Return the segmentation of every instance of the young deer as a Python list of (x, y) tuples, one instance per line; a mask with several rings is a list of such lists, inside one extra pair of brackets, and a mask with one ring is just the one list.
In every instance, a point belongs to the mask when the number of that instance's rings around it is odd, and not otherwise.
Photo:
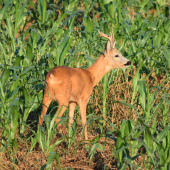
[[(103, 33), (99, 32), (100, 36), (109, 39), (106, 45), (104, 52), (97, 60), (93, 65), (86, 69), (76, 68), (72, 68), (64, 66), (57, 66), (50, 70), (46, 77), (45, 81), (46, 85), (44, 90), (43, 105), (42, 112), (40, 118), (40, 124), (42, 125), (44, 116), (50, 104), (53, 100), (57, 101), (59, 105), (57, 111), (62, 107), (61, 110), (57, 117), (61, 117), (69, 104), (69, 128), (73, 122), (74, 111), (78, 103), (80, 110), (82, 121), (83, 128), (85, 126), (85, 140), (88, 140), (87, 134), (86, 117), (86, 107), (93, 90), (94, 86), (101, 80), (106, 73), (115, 68), (125, 68), (131, 65), (131, 62), (124, 57), (122, 55), (115, 47), (114, 35), (109, 36)], [(57, 118), (55, 123), (58, 123), (61, 119)]]

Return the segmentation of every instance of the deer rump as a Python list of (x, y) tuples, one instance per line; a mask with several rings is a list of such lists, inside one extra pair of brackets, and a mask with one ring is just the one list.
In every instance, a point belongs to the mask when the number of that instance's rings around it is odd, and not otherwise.
[(62, 102), (68, 105), (69, 102), (76, 102), (77, 104), (81, 104), (79, 103), (84, 100), (88, 100), (90, 96), (92, 93), (93, 87), (93, 83), (92, 78), (89, 71), (79, 68), (72, 68), (64, 66), (59, 66), (55, 67), (47, 74), (45, 82), (46, 82), (45, 90), (44, 95), (49, 99), (51, 96), (51, 100), (56, 100), (54, 101), (60, 102), (62, 99)]

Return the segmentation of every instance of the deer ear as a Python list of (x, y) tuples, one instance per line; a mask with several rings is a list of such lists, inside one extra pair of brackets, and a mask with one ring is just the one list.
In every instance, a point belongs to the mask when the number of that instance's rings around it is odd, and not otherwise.
[(110, 41), (108, 41), (105, 47), (104, 53), (105, 57), (107, 53), (111, 48), (111, 44)]
[(113, 42), (113, 48), (115, 48), (116, 40)]

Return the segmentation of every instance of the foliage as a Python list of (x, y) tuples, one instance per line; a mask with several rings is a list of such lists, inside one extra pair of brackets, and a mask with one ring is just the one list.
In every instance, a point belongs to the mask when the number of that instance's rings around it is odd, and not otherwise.
[[(29, 123), (29, 115), (32, 114), (39, 116), (42, 101), (44, 80), (45, 76), (49, 70), (55, 66), (59, 66), (63, 65), (73, 67), (75, 66), (85, 68), (91, 65), (95, 60), (103, 51), (106, 40), (98, 37), (98, 30), (103, 31), (108, 35), (112, 30), (115, 36), (117, 49), (132, 62), (134, 67), (123, 71), (117, 70), (113, 70), (109, 73), (105, 75), (101, 82), (101, 86), (97, 86), (94, 91), (99, 91), (97, 105), (101, 118), (96, 117), (93, 108), (87, 110), (93, 110), (88, 115), (89, 120), (86, 126), (96, 123), (100, 130), (101, 134), (89, 142), (89, 146), (84, 146), (90, 156), (90, 163), (98, 149), (104, 153), (104, 145), (99, 144), (99, 139), (105, 137), (105, 139), (109, 138), (115, 142), (115, 146), (109, 146), (117, 162), (117, 166), (120, 170), (128, 167), (131, 169), (139, 167), (147, 169), (170, 169), (170, 126), (169, 122), (170, 104), (169, 90), (170, 62), (170, 24), (169, 20), (170, 8), (168, 1), (154, 0), (129, 0), (113, 0), (87, 0), (83, 1), (73, 0), (65, 1), (43, 0), (39, 0), (35, 2), (30, 0), (0, 0), (0, 15), (1, 29), (0, 46), (1, 50), (0, 57), (1, 61), (0, 66), (0, 110), (1, 152), (9, 152), (13, 164), (17, 164), (16, 156), (18, 145), (18, 137), (31, 142), (30, 153), (34, 148), (37, 142), (42, 151), (49, 154), (47, 162), (41, 169), (50, 168), (54, 159), (56, 160), (59, 168), (61, 169), (59, 157), (59, 152), (56, 146), (65, 141), (69, 141), (68, 149), (74, 144), (77, 129), (77, 125), (73, 124), (72, 128), (68, 130), (69, 134), (55, 141), (55, 137), (58, 132), (55, 127), (54, 122), (57, 114), (51, 119), (50, 115), (45, 116), (45, 123), (44, 127), (38, 126), (38, 133), (35, 128), (31, 128), (32, 123), (37, 124), (38, 118)], [(109, 89), (115, 85), (115, 81), (123, 75), (123, 80), (119, 81), (120, 85), (127, 81), (132, 82), (132, 88), (127, 87), (131, 97), (127, 102), (123, 96), (121, 100), (116, 101), (113, 96), (108, 100)], [(116, 127), (114, 122), (108, 121), (107, 117), (112, 117), (111, 107), (116, 103), (128, 107), (127, 115), (134, 114), (138, 120), (120, 120)], [(154, 87), (145, 80), (150, 80), (154, 73), (158, 80), (164, 74), (162, 84), (155, 83)], [(67, 111), (61, 120), (63, 124), (68, 121)], [(53, 105), (48, 111), (53, 115), (55, 108)], [(28, 137), (25, 134), (28, 128), (32, 135)], [(137, 159), (143, 156), (142, 164), (138, 163)], [(96, 96), (98, 94), (92, 94), (92, 100)], [(144, 147), (146, 152), (142, 153)], [(129, 77), (125, 72), (129, 73)]]

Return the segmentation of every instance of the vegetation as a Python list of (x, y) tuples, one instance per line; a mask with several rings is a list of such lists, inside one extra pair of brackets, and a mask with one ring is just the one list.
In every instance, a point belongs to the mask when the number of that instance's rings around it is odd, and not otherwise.
[[(82, 1), (76, 0), (34, 0), (0, 0), (0, 20), (1, 24), (0, 33), (0, 62), (0, 138), (1, 168), (8, 169), (32, 168), (37, 169), (59, 169), (63, 168), (86, 169), (158, 169), (165, 170), (170, 169), (170, 58), (170, 11), (169, 0), (121, 0), (86, 0)], [(63, 134), (59, 137), (55, 122), (56, 102), (51, 105), (45, 118), (43, 127), (37, 126), (41, 109), (45, 76), (52, 67), (62, 65), (85, 68), (89, 67), (103, 51), (107, 40), (99, 37), (98, 30), (108, 34), (113, 30), (116, 41), (116, 48), (127, 58), (132, 62), (132, 66), (125, 70), (113, 70), (104, 76), (102, 80), (95, 88), (87, 109), (88, 141), (84, 141), (82, 135), (83, 131), (78, 107), (76, 111), (74, 124), (68, 130), (68, 109), (61, 119)]]

